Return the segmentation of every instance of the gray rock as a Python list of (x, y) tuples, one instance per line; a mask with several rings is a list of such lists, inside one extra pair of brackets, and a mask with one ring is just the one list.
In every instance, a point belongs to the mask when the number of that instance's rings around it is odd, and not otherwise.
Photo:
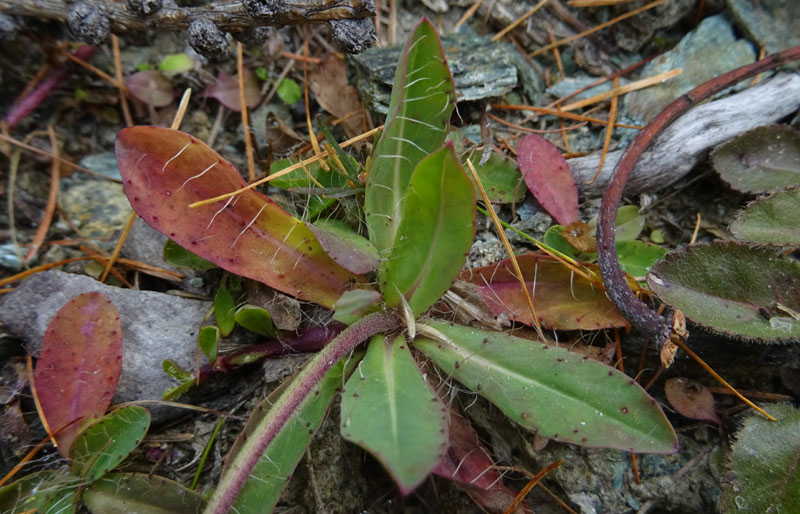
[[(546, 92), (558, 98), (564, 97), (572, 93), (597, 81), (599, 77), (595, 77), (582, 75), (567, 78), (546, 89)], [(582, 100), (609, 90), (613, 87), (613, 82), (607, 81), (601, 84), (586, 90), (572, 97), (569, 101), (577, 101)], [(627, 85), (630, 81), (621, 77), (619, 84), (621, 86)]]
[[(204, 315), (209, 310), (211, 303), (177, 297), (161, 293), (117, 288), (105, 285), (87, 276), (70, 274), (55, 270), (35, 274), (0, 300), (0, 320), (5, 330), (22, 339), (27, 349), (35, 354), (40, 350), (43, 336), (51, 319), (60, 308), (75, 296), (92, 291), (97, 291), (107, 295), (119, 312), (123, 331), (123, 356), (122, 373), (113, 402), (117, 403), (138, 400), (160, 400), (163, 392), (175, 384), (161, 367), (164, 359), (172, 359), (187, 370), (195, 367), (196, 334)], [(162, 422), (178, 412), (174, 409), (157, 405), (146, 405), (156, 423)]]
[(124, 227), (132, 210), (127, 198), (124, 194), (122, 185), (98, 179), (70, 179), (61, 180), (62, 193), (59, 198), (61, 206), (69, 217), (86, 237), (108, 238)]
[[(455, 82), (458, 101), (470, 101), (493, 97), (501, 96), (511, 91), (517, 84), (517, 69), (514, 64), (515, 58), (510, 50), (503, 44), (491, 42), (490, 38), (465, 31), (442, 37), (442, 43)], [(392, 84), (402, 48), (401, 44), (388, 47), (375, 47), (349, 59), (348, 64), (354, 69), (356, 77), (356, 86), (361, 96), (374, 111), (385, 114), (388, 110)]]
[(1, 245), (0, 246), (0, 267), (4, 268), (11, 271), (16, 272), (20, 271), (22, 267), (22, 262), (21, 258), (24, 254), (24, 250), (10, 241)]
[(79, 165), (113, 179), (121, 179), (117, 157), (115, 152), (105, 152), (97, 154), (90, 155), (82, 159), (79, 163)]
[(682, 69), (681, 74), (662, 83), (627, 95), (624, 100), (624, 110), (630, 117), (647, 121), (653, 117), (672, 101), (697, 86), (725, 72), (753, 62), (757, 56), (748, 41), (735, 39), (731, 25), (721, 16), (713, 16), (706, 19), (693, 31), (686, 35), (674, 49), (658, 57), (646, 65), (641, 73), (641, 77), (648, 77), (677, 68)]
[(751, 39), (756, 44), (764, 44), (768, 54), (778, 52), (800, 44), (800, 31), (797, 26), (800, 21), (800, 3), (796, 0), (726, 0), (727, 5), (737, 24)]

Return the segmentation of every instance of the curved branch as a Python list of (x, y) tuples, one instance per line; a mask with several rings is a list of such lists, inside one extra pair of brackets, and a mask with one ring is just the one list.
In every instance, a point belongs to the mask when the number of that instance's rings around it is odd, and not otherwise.
[(713, 95), (744, 79), (800, 58), (800, 45), (783, 52), (769, 56), (752, 64), (732, 70), (697, 87), (670, 104), (639, 132), (620, 160), (603, 197), (598, 220), (597, 239), (598, 263), (607, 294), (629, 322), (647, 335), (655, 337), (660, 349), (673, 334), (673, 323), (652, 310), (634, 294), (619, 266), (615, 242), (615, 224), (616, 214), (627, 180), (640, 156), (660, 133), (688, 110)]

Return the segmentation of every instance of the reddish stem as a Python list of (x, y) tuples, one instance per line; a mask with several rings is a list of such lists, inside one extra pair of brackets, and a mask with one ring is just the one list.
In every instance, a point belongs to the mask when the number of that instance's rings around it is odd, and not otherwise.
[(673, 122), (691, 108), (715, 94), (744, 79), (800, 58), (800, 46), (796, 46), (719, 76), (697, 87), (670, 104), (638, 133), (623, 155), (616, 168), (602, 200), (597, 230), (597, 239), (598, 263), (607, 294), (630, 323), (644, 333), (655, 338), (660, 348), (672, 333), (672, 323), (652, 310), (634, 294), (619, 266), (615, 242), (615, 223), (617, 210), (626, 182), (638, 159), (656, 137)]
[[(3, 119), (9, 130), (29, 115), (40, 103), (46, 99), (74, 67), (71, 62), (65, 63), (40, 83), (33, 91), (14, 106), (11, 110)], [(82, 45), (75, 51), (74, 55), (81, 60), (86, 61), (90, 59), (98, 49), (96, 47), (88, 45)]]

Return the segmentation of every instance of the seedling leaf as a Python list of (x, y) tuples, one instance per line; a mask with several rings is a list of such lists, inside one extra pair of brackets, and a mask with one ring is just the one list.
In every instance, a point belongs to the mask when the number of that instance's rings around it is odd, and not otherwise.
[(305, 225), (281, 209), (274, 201), (251, 189), (227, 200), (193, 209), (187, 207), (193, 202), (236, 190), (246, 185), (234, 167), (206, 145), (185, 133), (165, 128), (139, 126), (125, 129), (118, 134), (116, 149), (126, 193), (134, 209), (148, 223), (183, 247), (233, 273), (257, 280), (289, 294), (330, 307), (342, 293), (358, 281), (356, 277), (330, 259)]
[(677, 441), (674, 431), (656, 402), (630, 377), (601, 363), (563, 349), (497, 332), (486, 331), (440, 322), (429, 322), (428, 325), (443, 335), (445, 340), (418, 337), (413, 344), (446, 373), (493, 403), (512, 420), (544, 437), (584, 446), (613, 448), (644, 453), (670, 453), (677, 450)]
[(716, 148), (711, 155), (714, 168), (724, 181), (738, 191), (754, 193), (764, 193), (782, 187), (800, 184), (800, 133), (786, 126), (768, 126), (754, 129)]
[(285, 77), (280, 83), (277, 89), (277, 94), (281, 100), (290, 105), (297, 103), (300, 99), (302, 95), (299, 85), (293, 80)]
[(749, 417), (737, 434), (737, 440), (732, 446), (730, 461), (730, 480), (723, 481), (719, 507), (724, 514), (800, 512), (800, 441), (800, 410), (787, 405), (775, 405), (765, 409), (778, 420), (772, 423), (759, 415)]
[(159, 476), (140, 473), (109, 473), (83, 491), (82, 499), (94, 514), (199, 514), (205, 505), (203, 497), (173, 481)]
[[(601, 288), (576, 274), (559, 262), (549, 257), (538, 254), (528, 253), (516, 257), (531, 295), (536, 313), (544, 327), (561, 330), (591, 330), (625, 326), (627, 322)], [(494, 265), (463, 271), (460, 278), (476, 285), (484, 301), (490, 308), (494, 316), (506, 315), (512, 320), (533, 326), (533, 320), (524, 294), (507, 258)]]
[(394, 307), (401, 304), (400, 295), (405, 297), (415, 317), (426, 310), (444, 294), (460, 271), (473, 240), (475, 228), (475, 203), (473, 187), (454, 153), (451, 145), (447, 145), (419, 163), (410, 180), (400, 223), (389, 259), (383, 262), (382, 291), (388, 305)]
[(627, 241), (619, 241), (616, 245), (618, 260), (623, 271), (634, 277), (644, 277), (655, 262), (664, 257), (667, 252), (664, 248), (656, 245), (636, 240), (629, 240)]
[(91, 425), (77, 436), (70, 452), (71, 468), (74, 473), (85, 478), (86, 482), (93, 482), (114, 468), (120, 463), (140, 444), (148, 429), (150, 422), (150, 416), (147, 410), (138, 406), (129, 406), (115, 410)]
[(414, 360), (402, 335), (391, 341), (379, 334), (372, 339), (362, 362), (347, 382), (343, 393), (341, 409), (341, 433), (344, 438), (367, 449), (387, 468), (403, 494), (408, 494), (421, 483), (438, 464), (447, 448), (447, 426), (444, 406), (425, 381)]
[[(207, 358), (210, 364), (214, 364), (217, 359), (220, 334), (220, 329), (216, 326), (205, 326), (198, 332), (198, 345), (200, 349)], [(174, 378), (180, 378), (167, 371)]]
[(520, 139), (517, 146), (517, 161), (526, 185), (536, 199), (558, 223), (565, 226), (578, 220), (578, 192), (570, 167), (558, 149), (551, 143), (539, 135), (529, 134)]
[[(526, 186), (519, 169), (513, 161), (497, 153), (492, 153), (484, 165), (476, 165), (476, 171), (491, 203), (513, 203), (522, 201), (527, 190)], [(475, 193), (477, 197), (479, 193), (476, 186)], [(467, 176), (472, 180), (471, 174)]]
[(235, 325), (234, 314), (235, 314), (236, 304), (227, 286), (227, 276), (222, 281), (214, 299), (214, 311), (217, 324), (220, 333), (222, 337), (226, 337), (230, 335)]
[(749, 204), (744, 211), (740, 212), (729, 227), (730, 232), (739, 240), (763, 244), (785, 245), (800, 246), (800, 188), (794, 188), (777, 192), (767, 197), (760, 198)]
[(687, 319), (712, 330), (735, 337), (762, 342), (796, 340), (800, 338), (800, 319), (796, 319), (790, 314), (800, 312), (800, 265), (765, 249), (752, 248), (736, 243), (717, 243), (710, 245), (694, 245), (683, 250), (670, 252), (665, 259), (655, 264), (647, 276), (648, 285), (665, 303), (683, 312)]
[(60, 309), (51, 321), (45, 334), (35, 374), (35, 383), (42, 412), (52, 432), (56, 434), (59, 452), (66, 457), (74, 439), (81, 430), (95, 419), (103, 415), (110, 404), (121, 373), (122, 351), (122, 328), (117, 310), (106, 296), (96, 291), (77, 296)]
[(200, 257), (190, 252), (179, 245), (168, 239), (165, 243), (163, 251), (163, 255), (165, 262), (177, 267), (199, 270), (204, 270), (216, 268), (215, 265)]
[(388, 254), (393, 245), (401, 220), (402, 206), (412, 172), (420, 161), (443, 144), (446, 133), (446, 127), (455, 105), (455, 87), (441, 44), (433, 26), (424, 18), (416, 27), (407, 41), (396, 71), (389, 109), (383, 131), (375, 149), (366, 188), (365, 207), (370, 238), (382, 256)]
[(251, 305), (244, 305), (237, 310), (234, 316), (235, 322), (250, 331), (269, 338), (275, 337), (276, 330), (269, 312), (263, 308)]

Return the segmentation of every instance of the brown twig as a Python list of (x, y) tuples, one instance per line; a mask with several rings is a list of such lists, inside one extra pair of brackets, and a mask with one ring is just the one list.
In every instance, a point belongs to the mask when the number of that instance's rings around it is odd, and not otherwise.
[(655, 338), (660, 350), (673, 334), (673, 323), (652, 310), (633, 293), (619, 265), (615, 241), (615, 224), (616, 214), (627, 180), (640, 156), (663, 130), (691, 108), (715, 94), (742, 80), (785, 63), (800, 59), (800, 45), (721, 75), (701, 85), (674, 101), (662, 111), (643, 129), (636, 136), (619, 161), (603, 197), (598, 220), (597, 237), (598, 265), (609, 297), (628, 321), (647, 335)]
[[(117, 3), (100, 0), (83, 0), (88, 4), (104, 13), (109, 20), (111, 32), (115, 34), (135, 33), (150, 30), (183, 31), (195, 19), (202, 17), (211, 21), (224, 31), (239, 32), (249, 28), (263, 26), (280, 26), (326, 22), (343, 19), (358, 19), (374, 16), (373, 3), (367, 0), (287, 0), (266, 3), (274, 7), (274, 11), (263, 16), (253, 17), (243, 1), (225, 2), (215, 2), (199, 7), (164, 7), (158, 11), (145, 17), (138, 16), (130, 11), (123, 2)], [(7, 14), (49, 19), (66, 20), (73, 3), (61, 0), (3, 0), (2, 10)]]
[(58, 143), (52, 125), (48, 125), (48, 131), (53, 157), (51, 162), (50, 185), (47, 204), (44, 215), (38, 227), (31, 244), (23, 260), (24, 263), (29, 263), (33, 258), (44, 241), (55, 211), (60, 179), (60, 163), (58, 159)]

